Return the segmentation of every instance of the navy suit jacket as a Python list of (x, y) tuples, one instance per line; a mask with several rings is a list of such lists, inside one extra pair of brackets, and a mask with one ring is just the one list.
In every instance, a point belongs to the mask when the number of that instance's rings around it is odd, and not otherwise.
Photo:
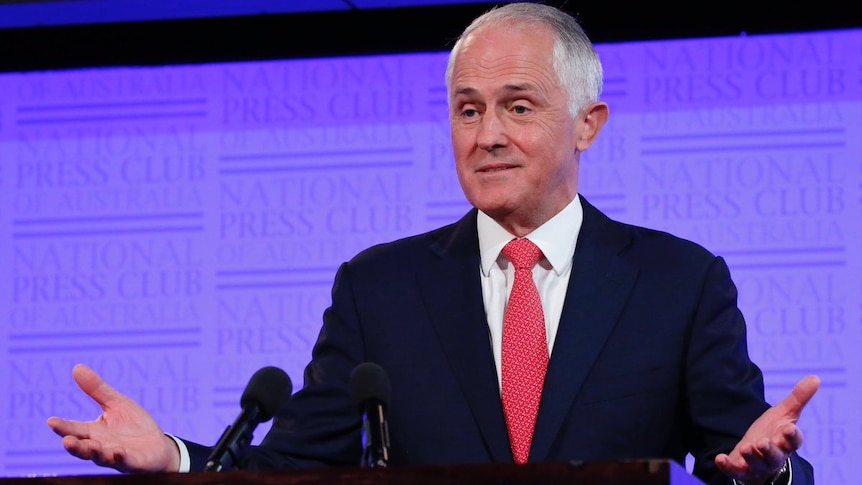
[[(584, 217), (574, 256), (573, 269), (546, 378), (529, 462), (670, 458), (682, 463), (689, 452), (696, 458), (694, 474), (709, 484), (732, 483), (714, 468), (715, 454), (730, 451), (753, 421), (769, 407), (764, 401), (762, 374), (748, 357), (745, 324), (737, 305), (737, 294), (725, 262), (696, 244), (665, 233), (612, 221), (582, 198)], [(286, 404), (250, 460), (250, 468), (280, 468), (341, 465), (359, 466), (362, 449), (360, 415), (348, 396), (350, 371), (367, 360), (381, 365), (391, 380), (392, 395), (388, 411), (391, 446), (390, 466), (512, 462), (480, 284), (476, 209), (458, 222), (424, 234), (369, 248), (339, 268), (332, 290), (332, 305), (324, 312), (324, 323), (304, 377), (304, 386)], [(811, 465), (793, 454), (794, 484), (813, 483)], [(208, 449), (190, 443), (193, 470), (203, 468)]]

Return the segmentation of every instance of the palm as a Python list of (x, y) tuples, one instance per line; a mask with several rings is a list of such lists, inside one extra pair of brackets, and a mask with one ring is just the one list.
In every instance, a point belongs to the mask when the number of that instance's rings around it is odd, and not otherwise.
[(749, 428), (741, 440), (729, 454), (719, 454), (716, 458), (716, 465), (726, 474), (732, 478), (748, 483), (756, 483), (765, 481), (774, 476), (792, 453), (802, 446), (803, 436), (797, 425), (802, 410), (818, 389), (820, 381), (816, 376), (810, 376), (798, 382), (788, 397), (762, 414)]
[(135, 402), (113, 389), (91, 370), (83, 366), (76, 366), (72, 373), (79, 387), (101, 406), (103, 412), (96, 420), (88, 422), (73, 421), (57, 418), (50, 418), (48, 424), (57, 434), (63, 437), (63, 445), (72, 455), (124, 472), (152, 472), (165, 470), (171, 462), (171, 449), (168, 445), (166, 436), (148, 413)]

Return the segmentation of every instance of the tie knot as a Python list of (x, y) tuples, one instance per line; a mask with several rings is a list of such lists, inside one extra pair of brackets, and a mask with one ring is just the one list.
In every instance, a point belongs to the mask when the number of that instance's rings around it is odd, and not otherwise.
[(512, 262), (516, 269), (532, 269), (535, 265), (542, 257), (542, 252), (536, 245), (526, 238), (511, 240), (502, 250), (503, 255)]

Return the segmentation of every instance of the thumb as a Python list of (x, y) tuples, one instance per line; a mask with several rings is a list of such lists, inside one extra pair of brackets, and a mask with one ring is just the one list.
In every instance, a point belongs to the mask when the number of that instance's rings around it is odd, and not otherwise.
[(109, 385), (94, 371), (85, 365), (78, 364), (73, 367), (72, 374), (75, 381), (79, 388), (94, 400), (104, 410), (110, 406), (115, 401), (124, 396)]
[(821, 382), (819, 377), (815, 375), (811, 375), (804, 378), (796, 384), (788, 397), (784, 400), (782, 404), (788, 407), (788, 411), (796, 418), (798, 418), (802, 410), (812, 398), (819, 388)]

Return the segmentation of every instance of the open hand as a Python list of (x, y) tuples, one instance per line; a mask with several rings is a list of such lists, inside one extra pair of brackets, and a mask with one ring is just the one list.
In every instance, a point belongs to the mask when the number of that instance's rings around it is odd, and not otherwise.
[(113, 468), (122, 472), (145, 472), (178, 471), (179, 463), (179, 450), (171, 438), (165, 435), (150, 414), (133, 401), (110, 386), (93, 370), (80, 364), (73, 368), (73, 377), (79, 387), (102, 408), (102, 413), (96, 420), (87, 422), (68, 420), (56, 417), (49, 418), (47, 424), (57, 435), (61, 436), (64, 448), (72, 455), (85, 460), (90, 460), (101, 466)]
[(729, 454), (718, 454), (715, 459), (716, 466), (728, 476), (749, 485), (765, 483), (775, 477), (790, 455), (801, 447), (803, 440), (802, 432), (796, 425), (803, 409), (820, 387), (820, 379), (816, 376), (808, 376), (797, 383), (788, 397), (765, 412), (751, 425), (741, 440)]

